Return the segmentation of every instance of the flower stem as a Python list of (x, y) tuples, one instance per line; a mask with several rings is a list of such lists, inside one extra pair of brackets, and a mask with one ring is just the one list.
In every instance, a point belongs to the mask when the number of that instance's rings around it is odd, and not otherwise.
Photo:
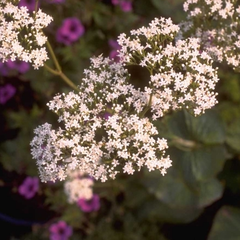
[(151, 107), (153, 94), (151, 93), (148, 104), (147, 105), (142, 112), (141, 111), (140, 117), (144, 117), (145, 115)]
[(57, 75), (61, 77), (68, 85), (74, 89), (74, 90), (79, 91), (79, 90), (75, 84), (61, 71), (55, 70), (48, 66), (49, 65), (44, 64), (44, 67), (50, 72), (55, 75)]
[(37, 12), (38, 8), (38, 4), (39, 0), (35, 0), (35, 15)]
[(52, 68), (45, 64), (44, 67), (50, 72), (55, 75), (57, 75), (61, 77), (67, 84), (75, 90), (79, 91), (79, 90), (75, 84), (63, 73), (60, 65), (52, 48), (50, 43), (49, 42), (48, 40), (47, 42), (47, 47), (53, 60), (55, 66), (57, 70), (52, 69)]
[(59, 63), (53, 50), (49, 41), (47, 41), (47, 47), (53, 60), (56, 67), (59, 72), (63, 71), (62, 70)]

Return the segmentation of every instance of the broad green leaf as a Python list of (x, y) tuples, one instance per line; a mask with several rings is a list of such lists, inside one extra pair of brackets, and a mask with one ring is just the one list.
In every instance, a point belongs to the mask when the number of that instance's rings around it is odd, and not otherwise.
[(238, 119), (234, 119), (234, 121), (228, 126), (227, 131), (226, 141), (228, 145), (236, 151), (240, 152), (240, 118), (236, 118)]
[(158, 199), (170, 207), (175, 208), (201, 208), (209, 205), (221, 197), (223, 192), (223, 187), (218, 180), (213, 178), (205, 181), (197, 182), (195, 186), (193, 186), (186, 181), (184, 179), (180, 171), (175, 169), (170, 169), (164, 178), (160, 176), (160, 174), (155, 172), (153, 173), (146, 174), (143, 183), (147, 188), (151, 194), (155, 195), (157, 199)]
[(218, 212), (214, 220), (214, 222), (208, 238), (208, 240), (239, 240), (240, 238), (240, 209), (227, 206), (223, 206)]
[(224, 126), (219, 116), (212, 110), (208, 110), (206, 113), (200, 116), (196, 117), (192, 115), (186, 111), (180, 111), (176, 113), (169, 119), (169, 123), (168, 125), (169, 129), (175, 136), (201, 144), (218, 144), (223, 143), (225, 139), (225, 135)]
[(208, 206), (214, 202), (222, 197), (223, 191), (223, 185), (216, 179), (212, 179), (206, 182), (202, 182), (199, 184), (199, 188), (198, 190), (199, 194), (198, 203), (198, 207), (203, 207)]
[(203, 146), (200, 148), (194, 149), (187, 151), (183, 151), (179, 149), (172, 147), (169, 151), (170, 156), (173, 162), (173, 167), (178, 168), (181, 172), (184, 179), (190, 184), (193, 183), (194, 185), (196, 181), (204, 181), (211, 178), (216, 176), (222, 169), (226, 158), (225, 149), (223, 145), (215, 145), (211, 146)]
[(172, 207), (166, 204), (165, 204), (157, 199), (152, 198), (142, 204), (141, 208), (138, 208), (138, 214), (140, 219), (150, 218), (151, 219), (157, 219), (163, 222), (174, 223), (188, 223), (192, 221), (198, 217), (202, 213), (202, 209), (195, 208), (190, 206), (182, 207)]

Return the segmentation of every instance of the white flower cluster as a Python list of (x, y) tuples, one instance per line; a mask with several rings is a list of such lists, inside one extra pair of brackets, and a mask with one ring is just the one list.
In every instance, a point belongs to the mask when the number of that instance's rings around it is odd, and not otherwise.
[(180, 24), (181, 30), (178, 38), (182, 38), (189, 36), (196, 37), (200, 39), (203, 50), (207, 51), (210, 56), (214, 58), (215, 61), (221, 62), (225, 62), (236, 70), (240, 72), (240, 20), (239, 22), (240, 8), (239, 1), (233, 0), (186, 0), (183, 6), (188, 15), (187, 21)]
[(92, 199), (93, 193), (93, 186), (94, 182), (93, 179), (92, 179), (88, 177), (84, 177), (84, 174), (83, 174), (77, 170), (69, 172), (68, 175), (68, 179), (65, 181), (64, 186), (64, 191), (68, 198), (68, 202), (71, 203), (77, 202), (80, 198), (82, 198), (88, 200)]
[(133, 86), (126, 83), (129, 76), (127, 72), (123, 67), (121, 63), (112, 63), (111, 59), (100, 57), (91, 59), (92, 63), (90, 69), (85, 70), (85, 75), (79, 88), (79, 93), (75, 93), (71, 92), (67, 94), (58, 95), (48, 104), (49, 108), (59, 115), (59, 121), (63, 126), (57, 130), (53, 130), (50, 124), (45, 124), (35, 129), (35, 136), (31, 142), (33, 158), (37, 160), (37, 164), (40, 172), (40, 177), (42, 181), (54, 181), (58, 179), (63, 180), (67, 175), (67, 171), (76, 169), (104, 182), (109, 178), (115, 178), (116, 174), (120, 172), (131, 174), (145, 166), (151, 171), (157, 169), (164, 175), (171, 164), (170, 156), (165, 156), (165, 151), (168, 146), (166, 140), (157, 137), (158, 131), (147, 117), (140, 117), (144, 107), (137, 104), (139, 98), (142, 98), (143, 93), (139, 90), (135, 90)]
[(198, 39), (194, 38), (188, 38), (185, 40), (179, 40), (175, 42), (175, 37), (179, 30), (179, 26), (173, 24), (170, 19), (161, 18), (153, 20), (148, 27), (143, 27), (139, 29), (131, 31), (131, 38), (122, 33), (119, 37), (118, 42), (121, 47), (119, 55), (122, 62), (129, 65), (138, 65), (142, 67), (146, 67), (150, 73), (150, 79), (149, 86), (145, 88), (145, 98), (141, 98), (140, 105), (146, 104), (147, 97), (154, 119), (160, 118), (166, 112), (184, 107), (191, 109), (197, 115), (214, 106), (217, 102), (216, 97), (216, 93), (214, 92), (215, 86), (218, 81), (217, 71), (212, 66), (212, 60), (206, 52), (200, 50), (200, 43)]
[(49, 25), (53, 18), (44, 13), (43, 13), (40, 8), (37, 12), (33, 12), (31, 17), (26, 7), (18, 7), (11, 3), (5, 1), (0, 3), (0, 61), (4, 62), (10, 59), (14, 61), (18, 59), (23, 61), (32, 63), (33, 67), (37, 70), (41, 65), (42, 67), (44, 63), (48, 58), (46, 49), (43, 45), (46, 43), (47, 39), (44, 35), (42, 31), (43, 28)]

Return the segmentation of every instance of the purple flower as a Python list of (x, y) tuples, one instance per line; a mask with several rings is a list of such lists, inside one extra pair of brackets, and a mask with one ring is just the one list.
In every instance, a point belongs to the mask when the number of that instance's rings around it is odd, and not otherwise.
[(113, 5), (118, 5), (119, 4), (119, 0), (113, 0), (111, 1)]
[(117, 41), (116, 41), (112, 39), (110, 39), (108, 43), (109, 43), (109, 45), (112, 49), (109, 55), (109, 57), (115, 61), (115, 62), (119, 62), (120, 58), (118, 56), (118, 51), (120, 48), (120, 46)]
[(70, 45), (71, 44), (75, 41), (79, 39), (84, 33), (85, 31), (84, 27), (78, 18), (73, 17), (71, 18), (66, 18), (63, 22), (61, 26), (57, 31), (56, 38), (58, 42), (63, 43), (66, 45)]
[(6, 66), (6, 64), (2, 62), (0, 62), (0, 72), (2, 76), (7, 76), (9, 71), (9, 70)]
[(23, 7), (24, 6), (28, 8), (30, 12), (31, 11), (34, 11), (35, 9), (35, 0), (20, 0), (20, 1), (18, 5), (19, 7)]
[(10, 84), (8, 84), (4, 85), (6, 86), (0, 87), (0, 104), (5, 104), (8, 100), (14, 96), (16, 92), (16, 88)]
[(22, 73), (22, 74), (27, 72), (30, 68), (30, 67), (29, 63), (22, 61), (14, 61), (8, 60), (8, 62), (6, 62), (6, 66), (10, 69), (12, 69), (16, 70), (21, 73)]
[(31, 198), (35, 195), (39, 188), (39, 179), (36, 177), (27, 177), (19, 187), (18, 190), (18, 192), (22, 195), (27, 199), (29, 199)]
[(128, 0), (111, 0), (112, 4), (115, 5), (119, 5), (122, 10), (122, 11), (127, 12), (132, 11), (132, 2)]
[(79, 199), (77, 203), (79, 207), (80, 207), (83, 212), (87, 212), (98, 211), (100, 207), (100, 199), (98, 195), (96, 194), (94, 194), (92, 198), (93, 199), (88, 200), (81, 198)]
[(129, 1), (122, 1), (120, 2), (120, 6), (122, 10), (122, 11), (127, 12), (133, 11), (132, 10), (132, 3)]
[(69, 226), (63, 221), (58, 221), (60, 222), (51, 225), (49, 229), (50, 233), (50, 239), (53, 240), (68, 240), (68, 239), (72, 234), (72, 230), (71, 226)]

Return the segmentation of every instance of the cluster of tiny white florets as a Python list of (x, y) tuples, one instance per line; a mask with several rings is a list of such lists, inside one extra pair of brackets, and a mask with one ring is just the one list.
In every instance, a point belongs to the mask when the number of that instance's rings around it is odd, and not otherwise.
[(183, 38), (187, 36), (198, 37), (201, 41), (202, 49), (206, 51), (213, 57), (215, 61), (221, 62), (225, 62), (236, 70), (240, 71), (240, 20), (239, 22), (240, 8), (239, 1), (233, 0), (186, 0), (183, 6), (184, 10), (188, 13), (188, 17), (186, 21), (180, 24), (181, 30), (178, 38)]
[(92, 199), (93, 193), (93, 188), (94, 182), (92, 178), (88, 177), (87, 177), (78, 170), (74, 170), (76, 171), (71, 171), (66, 175), (68, 175), (68, 179), (64, 182), (64, 191), (67, 196), (68, 200), (69, 203), (73, 203), (78, 201), (81, 198), (88, 200)]
[(44, 64), (44, 63), (48, 58), (46, 50), (44, 46), (47, 40), (42, 31), (42, 29), (49, 25), (53, 18), (44, 13), (43, 13), (40, 8), (37, 12), (33, 12), (31, 16), (28, 11), (27, 7), (18, 7), (11, 3), (5, 1), (0, 3), (0, 61), (4, 62), (10, 59), (14, 61), (18, 59), (23, 61), (32, 63), (33, 67), (37, 69)]
[(88, 174), (98, 180), (105, 181), (109, 178), (115, 178), (116, 174), (120, 172), (131, 174), (145, 166), (151, 171), (157, 169), (164, 175), (171, 164), (170, 156), (165, 156), (165, 151), (168, 146), (166, 140), (158, 138), (158, 132), (155, 126), (145, 117), (141, 117), (141, 111), (143, 108), (136, 105), (137, 99), (141, 94), (140, 90), (135, 90), (133, 86), (126, 83), (129, 76), (127, 72), (123, 67), (121, 63), (112, 63), (111, 59), (101, 57), (91, 59), (92, 63), (90, 69), (85, 70), (85, 75), (79, 88), (79, 93), (71, 92), (67, 94), (58, 95), (48, 104), (49, 108), (59, 115), (59, 121), (63, 126), (57, 130), (53, 130), (50, 124), (45, 124), (35, 129), (35, 136), (31, 143), (33, 158), (37, 160), (37, 164), (40, 171), (40, 177), (42, 181), (54, 181), (58, 179), (62, 180), (66, 178), (68, 170), (73, 170), (77, 169)]
[(145, 88), (145, 99), (139, 98), (142, 105), (146, 104), (146, 98), (153, 114), (153, 120), (162, 117), (166, 111), (177, 109), (184, 107), (191, 109), (197, 115), (214, 106), (217, 102), (216, 97), (216, 93), (214, 92), (215, 86), (218, 81), (217, 72), (212, 66), (212, 58), (205, 52), (200, 50), (200, 44), (199, 40), (195, 38), (191, 38), (175, 41), (175, 37), (179, 30), (179, 26), (173, 24), (170, 19), (161, 18), (153, 20), (148, 27), (143, 27), (139, 29), (131, 31), (131, 38), (126, 36), (126, 34), (121, 34), (118, 39), (120, 46), (119, 55), (122, 62), (130, 65), (132, 64), (147, 68), (150, 73), (150, 79), (149, 86)]

